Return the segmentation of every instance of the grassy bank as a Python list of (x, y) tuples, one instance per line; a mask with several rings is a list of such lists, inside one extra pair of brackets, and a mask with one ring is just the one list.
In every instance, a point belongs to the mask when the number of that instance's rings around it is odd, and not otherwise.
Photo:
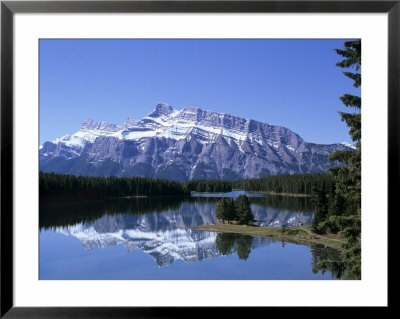
[(318, 235), (309, 233), (310, 226), (294, 227), (285, 227), (282, 231), (282, 227), (272, 227), (246, 226), (231, 224), (218, 224), (214, 225), (206, 225), (195, 227), (193, 229), (216, 232), (237, 233), (246, 235), (268, 237), (272, 237), (280, 240), (321, 244), (336, 249), (341, 250), (341, 242), (334, 238), (330, 239), (326, 238), (322, 238)]

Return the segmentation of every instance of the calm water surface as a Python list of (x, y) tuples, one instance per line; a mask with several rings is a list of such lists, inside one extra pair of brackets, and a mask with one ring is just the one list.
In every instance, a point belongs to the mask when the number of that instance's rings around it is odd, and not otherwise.
[[(110, 200), (105, 202), (87, 203), (74, 203), (61, 205), (49, 204), (40, 206), (40, 258), (39, 272), (40, 279), (133, 279), (138, 280), (182, 279), (186, 280), (203, 279), (233, 279), (324, 280), (334, 279), (330, 272), (323, 273), (314, 265), (320, 258), (338, 259), (338, 251), (319, 245), (303, 245), (280, 241), (269, 238), (210, 232), (191, 229), (195, 226), (217, 223), (215, 215), (215, 208), (220, 196), (236, 197), (244, 192), (234, 191), (229, 193), (195, 194), (188, 198), (146, 198)], [(253, 215), (261, 226), (293, 226), (301, 222), (306, 225), (311, 224), (312, 216), (309, 198), (284, 197), (245, 193), (250, 198)]]

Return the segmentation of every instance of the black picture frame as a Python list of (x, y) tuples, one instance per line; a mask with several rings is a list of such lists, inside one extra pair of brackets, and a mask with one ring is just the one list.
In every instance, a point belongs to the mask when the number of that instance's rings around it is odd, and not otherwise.
[[(165, 317), (170, 318), (187, 317), (194, 311), (185, 307), (156, 307), (152, 308), (136, 307), (122, 307), (117, 308), (107, 307), (35, 307), (31, 308), (14, 307), (13, 300), (13, 160), (13, 17), (15, 13), (94, 13), (147, 12), (181, 13), (198, 12), (234, 12), (307, 13), (388, 13), (388, 19), (388, 115), (388, 172), (384, 172), (388, 177), (388, 214), (398, 212), (396, 200), (399, 183), (400, 124), (399, 126), (400, 83), (400, 0), (392, 1), (328, 1), (264, 1), (259, 1), (1, 1), (1, 240), (1, 308), (0, 316), (6, 318), (136, 318), (154, 318)], [(307, 314), (310, 310), (306, 307), (291, 307), (290, 311)], [(196, 315), (209, 315), (210, 309), (205, 307), (194, 310)], [(227, 315), (225, 307), (210, 310), (213, 315)], [(248, 313), (248, 308), (235, 309), (235, 314)], [(388, 306), (379, 309), (390, 310), (390, 298), (388, 298)], [(333, 313), (340, 310), (332, 309)]]

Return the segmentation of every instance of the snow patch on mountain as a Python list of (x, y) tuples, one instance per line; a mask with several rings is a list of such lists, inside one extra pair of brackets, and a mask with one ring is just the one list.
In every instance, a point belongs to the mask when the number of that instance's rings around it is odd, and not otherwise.
[[(206, 144), (215, 141), (218, 136), (222, 136), (230, 140), (242, 142), (248, 138), (256, 140), (258, 144), (262, 144), (262, 135), (256, 132), (251, 133), (233, 128), (229, 128), (224, 125), (223, 118), (232, 117), (224, 113), (218, 113), (211, 111), (204, 111), (200, 109), (191, 107), (186, 107), (181, 110), (177, 110), (164, 103), (160, 103), (150, 114), (139, 121), (129, 118), (121, 127), (115, 124), (103, 122), (97, 122), (90, 120), (84, 121), (80, 130), (72, 135), (66, 135), (51, 141), (55, 144), (61, 143), (69, 147), (74, 147), (83, 148), (88, 143), (94, 143), (97, 137), (113, 137), (122, 140), (138, 141), (144, 138), (149, 138), (154, 137), (178, 140), (186, 139), (190, 133), (198, 134), (205, 138), (199, 141)], [(209, 117), (216, 116), (220, 118), (219, 123), (215, 123), (211, 126), (204, 118), (204, 114)], [(198, 114), (203, 114), (203, 117), (197, 117)], [(274, 147), (277, 147), (275, 140)], [(251, 120), (243, 120), (247, 122)]]
[(342, 142), (341, 144), (345, 146), (353, 149), (355, 150), (358, 148), (356, 146), (346, 142)]

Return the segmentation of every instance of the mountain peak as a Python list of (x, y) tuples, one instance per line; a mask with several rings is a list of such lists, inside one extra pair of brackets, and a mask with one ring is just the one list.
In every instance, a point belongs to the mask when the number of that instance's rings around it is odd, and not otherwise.
[(99, 124), (99, 122), (94, 121), (90, 119), (83, 121), (81, 128), (81, 130), (93, 130), (97, 128)]
[(153, 117), (157, 117), (161, 115), (168, 116), (176, 111), (173, 107), (168, 104), (159, 102), (156, 106), (155, 109), (147, 116)]

